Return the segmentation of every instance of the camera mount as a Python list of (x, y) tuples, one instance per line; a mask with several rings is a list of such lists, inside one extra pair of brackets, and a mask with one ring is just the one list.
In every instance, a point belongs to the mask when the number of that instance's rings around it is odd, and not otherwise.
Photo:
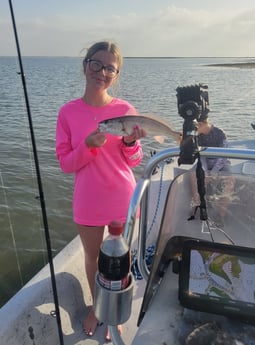
[(198, 148), (196, 135), (197, 127), (197, 121), (203, 120), (207, 118), (209, 111), (208, 104), (209, 106), (208, 86), (202, 83), (194, 85), (176, 88), (177, 94), (177, 100), (178, 112), (180, 116), (184, 118), (183, 128), (183, 132), (182, 141), (180, 147), (180, 156), (177, 164), (193, 164), (197, 156), (198, 152)]
[[(179, 115), (184, 118), (182, 140), (180, 146), (180, 153), (178, 161), (178, 165), (185, 164), (193, 164), (198, 157), (196, 169), (196, 174), (198, 191), (200, 198), (200, 220), (207, 220), (207, 216), (205, 196), (205, 174), (201, 163), (197, 138), (197, 121), (204, 121), (208, 116), (209, 111), (208, 104), (209, 106), (208, 86), (200, 83), (201, 84), (183, 87), (179, 87), (176, 89), (177, 93), (177, 103)], [(197, 208), (195, 208), (194, 215), (188, 220), (194, 219)]]

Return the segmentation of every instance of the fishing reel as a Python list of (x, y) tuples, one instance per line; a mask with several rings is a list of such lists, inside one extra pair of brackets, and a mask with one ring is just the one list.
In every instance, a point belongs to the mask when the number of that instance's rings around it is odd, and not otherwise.
[(200, 84), (182, 87), (179, 87), (176, 89), (177, 93), (177, 100), (178, 112), (180, 116), (184, 118), (183, 128), (183, 132), (182, 141), (180, 147), (180, 154), (178, 162), (179, 165), (184, 164), (193, 164), (196, 159), (198, 154), (197, 135), (197, 121), (202, 121), (208, 117), (209, 110), (208, 105), (209, 105), (208, 86), (200, 83)]

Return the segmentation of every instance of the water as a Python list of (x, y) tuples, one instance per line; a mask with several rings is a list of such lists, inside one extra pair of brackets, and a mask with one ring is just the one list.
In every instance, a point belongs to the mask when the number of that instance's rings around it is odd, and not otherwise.
[[(5, 302), (43, 266), (47, 263), (46, 249), (34, 163), (24, 97), (17, 59), (13, 57), (0, 57), (0, 146), (0, 226), (1, 230), (0, 255), (0, 305)], [(204, 58), (152, 59), (125, 59), (118, 86), (112, 91), (115, 95), (126, 99), (132, 103), (140, 113), (154, 113), (168, 120), (176, 130), (182, 131), (183, 119), (177, 114), (176, 87), (202, 82), (209, 84), (210, 116), (215, 124), (225, 129), (230, 140), (253, 140), (255, 133), (249, 124), (255, 120), (255, 90), (254, 86), (255, 69), (244, 69), (224, 67), (207, 67), (209, 63), (242, 62), (250, 59)], [(59, 252), (77, 233), (72, 220), (71, 203), (73, 176), (62, 174), (55, 157), (55, 128), (58, 109), (64, 102), (82, 95), (84, 90), (84, 79), (82, 71), (82, 58), (40, 58), (24, 57), (23, 62), (37, 148), (51, 238), (53, 255)], [(150, 157), (150, 151), (177, 145), (170, 140), (161, 146), (149, 137), (143, 140), (145, 153), (142, 165), (134, 170), (137, 180), (141, 175), (144, 166)]]

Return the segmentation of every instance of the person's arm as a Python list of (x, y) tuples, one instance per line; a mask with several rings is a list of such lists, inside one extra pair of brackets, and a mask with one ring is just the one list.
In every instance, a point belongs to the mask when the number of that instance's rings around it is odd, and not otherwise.
[(132, 133), (130, 135), (124, 136), (122, 138), (120, 146), (122, 152), (129, 166), (132, 167), (139, 165), (143, 157), (143, 153), (141, 144), (139, 139), (146, 136), (147, 134), (143, 129), (138, 127), (139, 126), (135, 126)]
[(218, 158), (215, 163), (212, 169), (210, 170), (213, 172), (219, 172), (226, 164), (226, 159), (224, 158)]
[(73, 148), (71, 142), (71, 135), (69, 127), (64, 117), (60, 114), (58, 118), (56, 130), (56, 155), (59, 162), (61, 168), (63, 172), (68, 173), (72, 173), (80, 169), (89, 162), (95, 158), (96, 154), (96, 149), (94, 150), (90, 148), (86, 145), (85, 140), (82, 140), (76, 148)]
[(134, 167), (140, 164), (141, 160), (142, 162), (143, 154), (142, 147), (139, 140), (134, 141), (133, 144), (134, 145), (126, 144), (123, 138), (121, 140), (120, 147), (123, 155), (127, 163), (130, 167)]
[[(224, 168), (224, 167), (227, 163), (227, 159), (225, 158), (219, 158), (215, 160), (215, 163), (211, 170), (213, 172), (218, 172)], [(221, 135), (221, 139), (219, 145), (219, 147), (228, 147), (228, 144), (226, 136), (224, 132), (222, 130)]]

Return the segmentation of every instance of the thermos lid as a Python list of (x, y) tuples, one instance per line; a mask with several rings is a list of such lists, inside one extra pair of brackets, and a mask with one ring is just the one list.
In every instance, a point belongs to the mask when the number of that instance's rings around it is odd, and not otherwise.
[(121, 235), (123, 231), (123, 224), (121, 222), (117, 221), (112, 221), (108, 226), (108, 230), (111, 235), (116, 236)]

